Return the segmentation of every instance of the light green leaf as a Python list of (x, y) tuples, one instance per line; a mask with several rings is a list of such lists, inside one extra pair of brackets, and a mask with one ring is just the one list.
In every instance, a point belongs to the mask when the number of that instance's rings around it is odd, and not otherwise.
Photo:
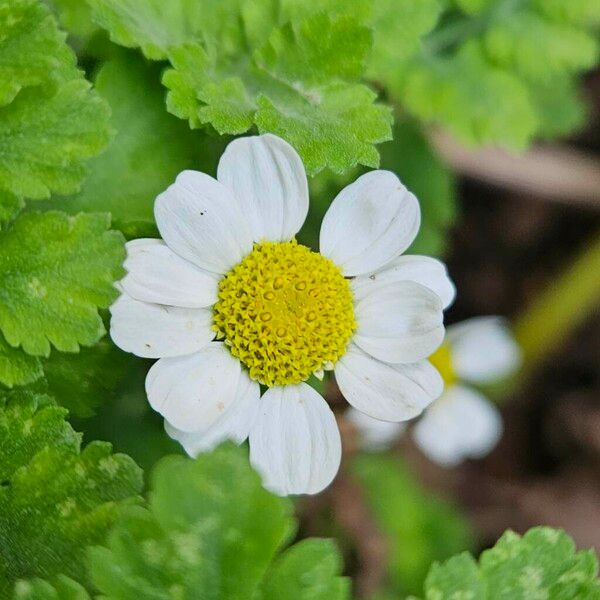
[(124, 505), (132, 503), (142, 486), (141, 471), (129, 457), (111, 453), (110, 444), (95, 442), (80, 450), (81, 438), (64, 419), (66, 411), (58, 407), (46, 396), (20, 391), (3, 394), (0, 398), (0, 482), (0, 596), (8, 597), (15, 580), (36, 577), (49, 578), (62, 573), (85, 584), (84, 553), (82, 549), (89, 545), (103, 542), (107, 531)]
[(215, 54), (197, 45), (189, 45), (174, 49), (169, 55), (175, 70), (166, 71), (163, 82), (170, 90), (167, 101), (168, 109), (178, 116), (189, 120), (192, 127), (210, 124), (220, 133), (239, 134), (256, 125), (259, 131), (275, 133), (290, 142), (300, 153), (309, 172), (314, 174), (326, 166), (339, 173), (359, 163), (377, 167), (380, 158), (373, 145), (390, 139), (391, 114), (388, 108), (373, 103), (377, 95), (364, 85), (355, 83), (362, 70), (370, 44), (369, 31), (350, 18), (316, 15), (299, 23), (274, 29), (265, 45), (255, 52), (253, 60), (218, 60)]
[(124, 257), (124, 240), (119, 232), (108, 230), (109, 218), (101, 214), (83, 214), (73, 217), (57, 212), (42, 213), (26, 213), (19, 218), (0, 237), (0, 329), (10, 346), (21, 346), (28, 354), (49, 356), (51, 344), (61, 351), (78, 352), (80, 344), (91, 345), (101, 337), (105, 330), (97, 308), (107, 308), (118, 294), (112, 283), (121, 276)]
[(577, 81), (569, 78), (561, 78), (560, 80), (541, 85), (534, 85), (529, 88), (530, 97), (536, 110), (539, 121), (538, 133), (541, 137), (550, 139), (564, 136), (581, 128), (585, 123), (587, 115), (587, 108), (583, 102)]
[(0, 106), (10, 103), (23, 88), (74, 78), (78, 76), (74, 54), (65, 43), (65, 34), (59, 31), (55, 21), (47, 7), (36, 0), (0, 0), (0, 29), (2, 42), (0, 46)]
[(37, 578), (30, 580), (20, 580), (16, 583), (13, 598), (13, 600), (91, 600), (91, 598), (83, 587), (76, 582), (64, 576), (60, 575), (52, 582), (52, 584), (42, 579)]
[(173, 0), (169, 2), (162, 0), (87, 0), (92, 9), (92, 17), (95, 22), (110, 33), (111, 39), (118, 44), (130, 48), (140, 47), (147, 58), (158, 60), (167, 58), (167, 51), (172, 47), (187, 42), (194, 41), (202, 33), (202, 12), (209, 13), (210, 9), (196, 0)]
[(338, 576), (342, 568), (339, 552), (331, 540), (308, 539), (300, 542), (288, 549), (277, 560), (268, 572), (255, 600), (278, 600), (282, 599), (291, 600), (342, 600), (349, 597), (350, 589), (350, 583), (348, 579)]
[(259, 131), (275, 133), (288, 141), (298, 150), (304, 161), (308, 172), (314, 174), (326, 166), (337, 173), (359, 164), (374, 167), (379, 166), (379, 156), (373, 145), (391, 139), (391, 112), (387, 107), (375, 104), (376, 94), (364, 85), (352, 83), (360, 76), (370, 44), (369, 32), (350, 18), (342, 17), (332, 20), (322, 14), (303, 21), (299, 26), (286, 26), (273, 32), (268, 44), (256, 54), (257, 65), (273, 79), (273, 90), (264, 89), (257, 99), (258, 109), (255, 118)]
[(536, 13), (524, 10), (513, 14), (488, 29), (483, 36), (483, 44), (486, 53), (492, 63), (516, 74), (528, 81), (539, 82), (551, 82), (559, 77), (591, 68), (596, 62), (598, 55), (598, 45), (591, 33), (572, 25), (556, 23), (544, 19)]
[(489, 65), (476, 45), (467, 45), (452, 58), (423, 58), (410, 66), (402, 96), (405, 107), (411, 114), (427, 123), (442, 123), (460, 139), (470, 145), (489, 143), (502, 145), (517, 150), (524, 149), (532, 139), (538, 127), (538, 121), (529, 97), (526, 85), (510, 73)]
[(0, 231), (8, 223), (14, 219), (20, 212), (24, 208), (25, 204), (24, 200), (22, 198), (4, 190), (0, 189)]
[(377, 454), (366, 454), (357, 457), (351, 465), (352, 472), (362, 486), (369, 506), (382, 534), (386, 537), (389, 549), (387, 566), (389, 585), (400, 598), (409, 593), (420, 592), (431, 563), (451, 556), (456, 552), (470, 548), (473, 539), (467, 523), (451, 505), (422, 491), (405, 465), (396, 457)]
[(403, 64), (417, 53), (421, 48), (421, 39), (434, 28), (442, 12), (442, 3), (438, 0), (421, 0), (417, 2), (413, 0), (375, 0), (372, 21), (372, 26), (374, 30), (374, 44), (367, 75), (371, 79), (383, 82), (395, 89), (402, 80), (405, 68)]
[[(193, 460), (182, 457), (167, 457), (158, 464), (152, 478), (148, 509), (131, 509), (114, 528), (107, 546), (91, 548), (90, 562), (93, 581), (106, 600), (166, 599), (174, 596), (218, 600), (244, 600), (251, 598), (269, 600), (273, 598), (346, 600), (348, 596), (347, 584), (338, 576), (340, 568), (338, 555), (329, 544), (315, 541), (305, 542), (289, 550), (268, 570), (276, 552), (289, 540), (294, 528), (291, 501), (271, 495), (262, 487), (259, 476), (250, 469), (245, 449), (228, 444)], [(283, 595), (272, 595), (283, 589)], [(256, 596), (259, 584), (262, 593)]]
[[(572, 85), (573, 77), (596, 64), (599, 57), (597, 35), (593, 24), (600, 19), (600, 0), (564, 2), (557, 0), (523, 2), (508, 0), (437, 0), (437, 10), (426, 2), (410, 2), (410, 10), (401, 3), (375, 0), (375, 46), (368, 75), (384, 87), (402, 109), (421, 121), (443, 126), (468, 146), (491, 144), (518, 151), (527, 148), (536, 136), (569, 132), (578, 122), (581, 110), (574, 111), (573, 94), (558, 126), (547, 126), (544, 101), (558, 112), (559, 96), (565, 98), (564, 90)], [(412, 41), (405, 48), (404, 41)]]
[(92, 22), (91, 14), (91, 10), (86, 0), (44, 0), (55, 12), (62, 27), (70, 33), (81, 38), (85, 39), (90, 37), (100, 29)]
[(109, 141), (110, 135), (107, 125), (109, 114), (109, 107), (95, 92), (91, 91), (89, 83), (83, 79), (74, 79), (61, 85), (56, 92), (34, 88), (26, 88), (7, 106), (0, 108), (0, 186), (16, 195), (36, 199), (48, 198), (51, 192), (67, 195), (78, 190), (86, 172), (83, 161), (99, 153)]
[(43, 206), (63, 209), (71, 213), (82, 211), (104, 211), (112, 213), (113, 225), (133, 235), (141, 228), (143, 234), (154, 223), (153, 210), (155, 197), (173, 182), (178, 173), (193, 166), (202, 149), (200, 136), (195, 136), (186, 125), (166, 112), (164, 105), (164, 89), (160, 86), (158, 69), (145, 65), (143, 61), (132, 53), (122, 53), (102, 67), (96, 80), (96, 90), (112, 107), (111, 125), (117, 132), (106, 151), (88, 163), (90, 173), (80, 193), (73, 197), (53, 199)]
[[(272, 26), (275, 12), (271, 2), (259, 2), (249, 3), (242, 0), (208, 0), (201, 3), (196, 0), (172, 0), (168, 2), (161, 0), (88, 0), (92, 8), (93, 20), (109, 32), (112, 40), (121, 45), (128, 47), (140, 47), (147, 58), (158, 60), (167, 58), (170, 50), (183, 44), (200, 41), (206, 42), (220, 39), (219, 52), (227, 54), (244, 43), (245, 33), (252, 39), (252, 26), (260, 28)], [(265, 16), (271, 16), (265, 22)]]
[[(211, 1), (200, 11), (196, 2), (179, 0), (166, 4), (155, 0), (143, 3), (139, 0), (91, 0), (96, 21), (108, 30), (114, 40), (125, 46), (140, 47), (149, 58), (168, 58), (174, 68), (165, 73), (163, 82), (169, 90), (167, 105), (170, 112), (189, 121), (192, 128), (209, 125), (221, 134), (241, 134), (253, 127), (280, 135), (297, 148), (312, 174), (326, 166), (340, 172), (358, 163), (377, 167), (379, 157), (373, 145), (390, 138), (391, 117), (387, 108), (374, 104), (376, 94), (359, 82), (371, 44), (370, 31), (356, 20), (356, 16), (365, 17), (364, 2), (360, 1), (356, 10), (334, 9), (339, 4), (331, 0), (323, 9), (314, 2), (302, 7), (295, 0), (279, 3), (270, 1), (248, 3), (241, 0)], [(290, 15), (302, 19), (288, 24)], [(325, 9), (331, 9), (329, 14), (313, 14)]]
[(522, 537), (511, 531), (506, 532), (493, 548), (484, 552), (480, 559), (480, 572), (486, 582), (489, 598), (498, 598), (531, 599), (541, 597), (568, 599), (592, 598), (585, 593), (595, 588), (595, 593), (600, 594), (600, 589), (597, 577), (598, 568), (597, 561), (590, 552), (577, 553), (574, 542), (564, 531), (539, 526), (529, 531)]
[(592, 27), (600, 22), (600, 0), (570, 0), (566, 2), (563, 0), (532, 0), (532, 3), (539, 12), (556, 21), (561, 22), (577, 24), (588, 28)]
[(21, 349), (14, 348), (9, 345), (0, 333), (0, 384), (11, 388), (15, 385), (25, 385), (33, 382), (39, 379), (43, 374), (42, 366), (39, 358), (25, 354)]
[(426, 600), (457, 599), (471, 599), (483, 600), (487, 598), (485, 582), (481, 579), (476, 562), (469, 553), (465, 552), (451, 558), (445, 564), (434, 563), (430, 570), (425, 584), (426, 594)]
[(573, 541), (564, 531), (545, 527), (537, 527), (530, 530), (522, 537), (511, 531), (507, 531), (493, 548), (482, 553), (479, 564), (467, 553), (454, 557), (442, 564), (434, 564), (425, 583), (425, 600), (436, 600), (466, 598), (476, 598), (480, 600), (500, 600), (504, 599), (519, 600), (598, 600), (600, 596), (600, 582), (598, 578), (598, 560), (592, 551), (576, 551)]

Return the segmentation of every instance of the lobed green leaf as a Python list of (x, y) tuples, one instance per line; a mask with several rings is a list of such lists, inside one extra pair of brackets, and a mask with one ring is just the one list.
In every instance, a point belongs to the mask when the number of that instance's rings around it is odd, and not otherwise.
[(83, 211), (102, 211), (111, 213), (114, 225), (130, 235), (146, 234), (154, 224), (153, 207), (156, 196), (172, 183), (178, 173), (193, 166), (202, 150), (199, 137), (194, 135), (185, 124), (167, 113), (164, 106), (164, 89), (160, 87), (158, 70), (145, 64), (143, 60), (132, 53), (122, 52), (103, 65), (96, 79), (96, 90), (112, 108), (110, 124), (117, 133), (106, 150), (88, 163), (89, 174), (80, 193), (70, 197), (53, 199), (42, 206), (59, 208), (73, 214)]
[(86, 591), (81, 585), (67, 577), (61, 575), (53, 579), (52, 583), (39, 578), (35, 578), (30, 580), (20, 580), (16, 583), (13, 596), (13, 600), (92, 600)]
[(268, 600), (272, 598), (309, 599), (329, 598), (342, 600), (348, 598), (348, 583), (339, 577), (340, 563), (335, 547), (326, 542), (312, 540), (303, 542), (285, 552), (275, 563), (271, 564), (276, 553), (289, 540), (294, 528), (291, 501), (270, 494), (262, 487), (259, 476), (250, 468), (245, 450), (227, 444), (208, 454), (200, 455), (195, 461), (181, 457), (167, 457), (158, 464), (153, 475), (148, 510), (139, 508), (129, 510), (115, 527), (106, 546), (92, 548), (90, 556), (91, 572), (95, 584), (107, 600), (127, 600), (140, 598), (167, 598), (176, 592), (181, 597), (197, 597), (228, 600), (254, 598)]
[(84, 160), (96, 155), (105, 147), (111, 137), (108, 129), (109, 107), (95, 92), (90, 90), (90, 84), (80, 77), (62, 84), (56, 91), (37, 88), (26, 88), (7, 106), (0, 108), (0, 187), (15, 195), (35, 199), (49, 198), (50, 193), (69, 194), (77, 191), (86, 173)]
[(65, 420), (66, 410), (57, 407), (49, 397), (24, 391), (5, 393), (0, 396), (0, 508), (0, 596), (7, 597), (16, 580), (36, 577), (51, 578), (62, 573), (83, 583), (87, 581), (84, 568), (84, 546), (101, 542), (123, 506), (134, 501), (141, 488), (141, 471), (129, 457), (111, 453), (110, 444), (95, 442), (80, 450), (81, 438)]
[(109, 217), (101, 214), (81, 214), (73, 217), (57, 212), (27, 213), (18, 218), (0, 237), (0, 330), (11, 347), (21, 346), (26, 353), (38, 356), (49, 356), (51, 345), (62, 351), (77, 352), (80, 345), (92, 345), (103, 335), (105, 330), (97, 309), (108, 307), (118, 294), (113, 284), (121, 275), (125, 252), (123, 236), (118, 232), (109, 230)]
[(598, 560), (592, 551), (577, 552), (573, 541), (564, 531), (545, 527), (535, 527), (522, 536), (508, 530), (492, 549), (484, 551), (478, 563), (466, 552), (443, 563), (433, 565), (427, 578), (425, 586), (425, 600), (437, 600), (455, 598), (477, 598), (483, 600), (500, 600), (506, 598), (514, 600), (530, 600), (534, 598), (544, 598), (550, 600), (600, 599), (600, 581), (598, 577)]
[(36, 0), (0, 0), (0, 28), (2, 43), (0, 47), (0, 107), (10, 103), (23, 88), (59, 82), (77, 77), (78, 73), (74, 54), (65, 43), (65, 34), (58, 29), (55, 21), (47, 7)]
[(25, 385), (33, 382), (39, 379), (43, 374), (41, 362), (38, 357), (28, 355), (18, 348), (14, 348), (9, 345), (0, 333), (0, 384), (10, 388), (16, 385)]

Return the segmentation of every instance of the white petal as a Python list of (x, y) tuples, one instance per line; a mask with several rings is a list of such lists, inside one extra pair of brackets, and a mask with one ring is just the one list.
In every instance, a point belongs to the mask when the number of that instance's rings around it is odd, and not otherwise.
[(491, 451), (501, 437), (503, 428), (501, 417), (496, 407), (486, 398), (473, 389), (458, 385), (453, 385), (443, 395), (424, 415), (413, 429), (414, 439), (423, 452), (432, 460), (444, 466), (454, 466), (467, 458), (481, 458)]
[(239, 138), (229, 144), (220, 160), (218, 168), (218, 180), (234, 192), (240, 205), (250, 224), (254, 241), (259, 242), (263, 240), (278, 241), (289, 241), (300, 229), (306, 217), (309, 205), (308, 184), (303, 164), (297, 152), (286, 142), (280, 138), (271, 134)]
[(379, 360), (392, 363), (406, 363), (415, 362), (431, 355), (440, 345), (444, 337), (442, 304), (440, 298), (433, 292), (422, 285), (411, 281), (402, 281), (375, 288), (358, 301), (355, 307), (355, 316), (359, 324), (353, 341), (364, 350)]
[(145, 358), (157, 358), (179, 356), (196, 352), (208, 344), (216, 336), (211, 328), (212, 322), (212, 311), (200, 308), (194, 309), (166, 306), (141, 302), (123, 293), (110, 308), (111, 316), (110, 335), (116, 345), (123, 350)]
[(307, 384), (302, 383), (292, 386), (270, 388), (261, 399), (259, 415), (250, 433), (250, 459), (252, 464), (262, 476), (265, 487), (280, 495), (297, 494), (315, 494), (325, 488), (334, 478), (338, 470), (341, 458), (341, 439), (333, 413), (323, 398)]
[(242, 371), (240, 364), (221, 343), (212, 343), (198, 353), (182, 357), (164, 358), (156, 362), (149, 371), (146, 378), (146, 390), (150, 405), (166, 419), (174, 428), (188, 432), (195, 432), (208, 429), (222, 416), (237, 398), (241, 378), (247, 376)]
[(431, 257), (414, 255), (405, 255), (397, 258), (381, 270), (369, 275), (363, 275), (351, 281), (356, 300), (364, 297), (373, 290), (394, 282), (405, 281), (414, 281), (426, 287), (436, 293), (440, 297), (444, 310), (453, 302), (456, 292), (455, 286), (449, 276), (445, 265), (440, 261)]
[(415, 238), (420, 225), (420, 208), (417, 198), (405, 188), (396, 175), (388, 171), (378, 170), (363, 175), (340, 192), (332, 203), (323, 220), (320, 235), (320, 247), (321, 253), (331, 259), (341, 267), (346, 276), (353, 276), (372, 272), (384, 266), (407, 249)]
[(447, 339), (450, 348), (454, 370), (461, 379), (477, 383), (490, 382), (508, 375), (519, 367), (521, 360), (521, 351), (505, 322), (501, 317), (479, 317), (464, 321), (448, 328)]
[(120, 282), (121, 289), (134, 298), (141, 301), (180, 307), (195, 308), (210, 306), (217, 301), (218, 287), (218, 279), (216, 275), (203, 270), (174, 253), (161, 239), (137, 239), (126, 243), (127, 255), (124, 266), (128, 273)]
[(401, 437), (406, 427), (405, 423), (397, 422), (392, 422), (375, 419), (352, 407), (345, 412), (347, 420), (355, 427), (359, 435), (359, 444), (362, 449), (371, 450), (386, 450), (397, 440)]
[(192, 171), (183, 171), (169, 188), (157, 197), (154, 209), (157, 225), (163, 239), (175, 253), (202, 268), (215, 273), (224, 274), (252, 250), (252, 238), (246, 218), (231, 191), (214, 179), (203, 173)]
[(182, 431), (172, 426), (169, 422), (165, 420), (165, 429), (169, 436), (178, 441), (189, 455), (194, 457), (201, 453), (212, 449), (226, 440), (230, 440), (240, 444), (247, 439), (249, 432), (255, 421), (259, 408), (260, 389), (258, 383), (250, 380), (246, 373), (242, 371), (235, 399), (223, 414), (209, 427), (198, 431), (190, 432)]
[(376, 360), (351, 343), (346, 353), (337, 363), (335, 369), (335, 377), (342, 394), (353, 407), (374, 418), (386, 421), (402, 421), (413, 418), (418, 415), (432, 402), (441, 395), (443, 388), (443, 381), (437, 370), (426, 360), (409, 364), (391, 365)]

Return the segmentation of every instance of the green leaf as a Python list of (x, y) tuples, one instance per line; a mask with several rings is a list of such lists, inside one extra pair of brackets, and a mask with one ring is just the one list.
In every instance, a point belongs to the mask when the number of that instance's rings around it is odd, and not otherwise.
[(564, 531), (543, 527), (531, 529), (522, 537), (510, 531), (506, 532), (493, 548), (484, 552), (480, 559), (480, 571), (487, 584), (488, 592), (492, 598), (526, 598), (545, 597), (566, 599), (589, 597), (583, 593), (594, 588), (600, 594), (600, 589), (597, 577), (598, 566), (595, 557), (590, 552), (576, 553), (575, 544)]
[(522, 537), (511, 531), (507, 531), (493, 548), (482, 553), (479, 565), (467, 552), (452, 558), (445, 563), (433, 565), (425, 585), (425, 600), (435, 600), (455, 598), (475, 598), (483, 600), (499, 600), (503, 599), (520, 600), (546, 599), (551, 600), (597, 600), (600, 596), (600, 582), (598, 578), (598, 560), (592, 551), (576, 551), (573, 541), (564, 531), (545, 527), (537, 527), (530, 530)]
[(266, 87), (257, 100), (258, 108), (255, 118), (259, 131), (275, 133), (287, 140), (298, 150), (304, 161), (308, 172), (314, 174), (326, 166), (336, 172), (342, 172), (358, 164), (374, 167), (379, 166), (379, 156), (373, 145), (391, 139), (391, 111), (386, 107), (375, 104), (376, 94), (364, 85), (352, 83), (358, 79), (370, 46), (368, 30), (358, 25), (353, 19), (342, 17), (332, 20), (321, 14), (304, 21), (298, 26), (286, 26), (273, 32), (267, 45), (256, 54), (257, 65), (274, 80), (272, 91)]
[(9, 345), (0, 333), (0, 384), (11, 388), (15, 385), (25, 385), (33, 382), (39, 379), (43, 374), (42, 366), (39, 358), (27, 355), (22, 350), (14, 348)]
[(96, 80), (96, 90), (112, 107), (111, 126), (118, 132), (105, 152), (88, 163), (90, 173), (80, 193), (69, 198), (54, 199), (44, 205), (74, 213), (81, 211), (106, 211), (112, 214), (114, 225), (132, 235), (154, 223), (153, 208), (155, 197), (173, 182), (178, 173), (193, 166), (195, 155), (200, 153), (202, 146), (186, 125), (166, 112), (164, 105), (164, 89), (160, 86), (158, 70), (146, 64), (132, 53), (122, 53), (102, 67)]
[(167, 52), (171, 47), (194, 40), (202, 33), (203, 17), (210, 14), (210, 8), (194, 0), (174, 0), (167, 2), (160, 0), (88, 0), (94, 21), (109, 32), (112, 40), (117, 44), (127, 47), (140, 47), (147, 58), (157, 60), (167, 58)]
[(425, 584), (426, 594), (426, 600), (436, 600), (444, 598), (469, 598), (481, 600), (487, 597), (485, 583), (481, 579), (476, 562), (469, 553), (465, 552), (451, 558), (444, 564), (434, 563), (430, 570)]
[(396, 594), (401, 596), (420, 591), (431, 563), (451, 556), (455, 553), (469, 548), (473, 542), (468, 524), (451, 505), (422, 491), (404, 464), (396, 457), (378, 454), (366, 454), (356, 457), (351, 466), (352, 472), (362, 486), (369, 506), (381, 532), (387, 537), (389, 551), (387, 568), (389, 584)]
[(458, 211), (455, 178), (451, 171), (444, 165), (423, 134), (418, 124), (410, 120), (399, 121), (394, 129), (394, 140), (381, 146), (382, 163), (381, 167), (392, 171), (398, 175), (403, 183), (418, 197), (421, 209), (421, 226), (417, 238), (407, 252), (413, 254), (421, 254), (441, 256), (445, 249), (448, 231), (454, 221)]
[(577, 80), (562, 78), (560, 80), (545, 84), (530, 86), (530, 97), (537, 111), (539, 122), (538, 134), (542, 137), (550, 139), (564, 136), (581, 128), (585, 123), (587, 115), (587, 109), (582, 100)]
[(36, 0), (0, 0), (0, 29), (2, 40), (0, 47), (0, 106), (10, 103), (24, 87), (41, 85), (78, 77), (75, 56), (65, 42), (65, 34), (59, 31), (55, 21), (47, 7)]
[(402, 79), (403, 73), (403, 64), (417, 53), (421, 48), (421, 39), (434, 28), (442, 12), (442, 3), (438, 0), (421, 0), (417, 2), (413, 0), (375, 0), (372, 21), (372, 25), (374, 29), (374, 46), (366, 76), (374, 80), (380, 80), (396, 88)]
[(4, 190), (0, 189), (0, 231), (8, 223), (14, 219), (20, 212), (24, 208), (25, 204), (24, 200), (22, 198)]
[(532, 0), (532, 3), (539, 12), (558, 22), (570, 23), (580, 25), (588, 28), (592, 27), (600, 22), (600, 0), (569, 0), (569, 2), (564, 2), (564, 0)]
[(528, 81), (550, 82), (560, 76), (582, 71), (592, 67), (596, 62), (598, 55), (598, 45), (591, 33), (572, 25), (552, 22), (531, 11), (524, 10), (515, 13), (494, 25), (484, 34), (483, 43), (486, 52), (492, 63), (513, 72)]
[(507, 0), (440, 0), (433, 7), (433, 0), (410, 3), (410, 7), (386, 0), (375, 0), (375, 45), (367, 75), (381, 84), (401, 107), (421, 121), (443, 126), (468, 145), (493, 144), (516, 150), (526, 149), (537, 135), (549, 136), (568, 132), (578, 124), (581, 110), (574, 111), (573, 95), (568, 96), (569, 104), (556, 127), (548, 126), (544, 100), (558, 113), (559, 97), (565, 98), (565, 89), (571, 87), (574, 76), (593, 66), (598, 60), (598, 43), (594, 23), (600, 21), (600, 0), (564, 2), (560, 0), (533, 0), (526, 2)]
[(28, 354), (49, 356), (51, 344), (61, 351), (77, 352), (80, 345), (92, 345), (103, 335), (105, 330), (96, 308), (107, 308), (118, 294), (112, 283), (122, 275), (122, 264), (125, 254), (123, 236), (118, 232), (108, 230), (109, 218), (101, 214), (83, 214), (73, 217), (57, 212), (42, 213), (26, 213), (16, 220), (9, 229), (0, 236), (0, 329), (11, 346), (21, 346)]
[(526, 85), (510, 73), (490, 66), (476, 45), (468, 45), (452, 58), (423, 58), (411, 65), (406, 75), (406, 82), (401, 96), (406, 108), (411, 114), (427, 123), (442, 123), (461, 140), (471, 145), (487, 143), (499, 144), (516, 150), (523, 149), (529, 144), (538, 126), (537, 118), (529, 98)]
[(369, 31), (347, 16), (332, 18), (322, 14), (305, 19), (299, 23), (274, 29), (267, 43), (255, 52), (252, 60), (236, 58), (224, 59), (198, 45), (188, 45), (173, 49), (169, 55), (174, 68), (166, 72), (162, 82), (170, 89), (167, 101), (168, 109), (178, 116), (189, 120), (192, 127), (210, 124), (220, 133), (237, 134), (245, 132), (254, 124), (260, 132), (275, 133), (290, 142), (300, 153), (309, 172), (314, 174), (326, 166), (339, 173), (359, 163), (376, 167), (380, 159), (374, 145), (390, 138), (391, 115), (388, 108), (375, 104), (376, 94), (366, 86), (356, 83), (363, 68), (370, 45)]
[(49, 397), (22, 391), (3, 394), (0, 399), (0, 482), (0, 595), (5, 598), (16, 580), (35, 577), (49, 578), (62, 573), (85, 584), (87, 580), (84, 569), (84, 547), (101, 542), (123, 506), (132, 502), (141, 489), (141, 471), (129, 457), (111, 453), (111, 445), (94, 441), (81, 451), (81, 438), (64, 419), (67, 411), (57, 407)]
[[(331, 545), (315, 541), (305, 542), (287, 551), (269, 568), (276, 552), (289, 540), (294, 528), (291, 501), (270, 494), (262, 487), (259, 476), (250, 469), (245, 449), (228, 444), (193, 460), (182, 457), (167, 457), (158, 464), (152, 478), (148, 509), (130, 509), (115, 527), (109, 539), (108, 546), (91, 548), (90, 561), (93, 581), (106, 600), (182, 597), (231, 600), (253, 598), (348, 599), (346, 583), (339, 578), (339, 558)], [(272, 596), (280, 590), (285, 590), (284, 595)], [(259, 584), (261, 593), (256, 595)]]
[(56, 92), (33, 88), (24, 89), (11, 104), (0, 109), (0, 186), (13, 194), (34, 199), (48, 198), (50, 193), (69, 194), (77, 191), (86, 173), (83, 161), (99, 153), (109, 141), (110, 135), (107, 125), (109, 114), (109, 107), (96, 93), (90, 90), (90, 84), (83, 79), (74, 79), (61, 85)]
[(288, 600), (342, 600), (349, 597), (350, 589), (350, 580), (338, 576), (342, 567), (338, 550), (331, 540), (307, 539), (298, 543), (287, 550), (275, 562), (267, 574), (266, 578), (257, 595), (255, 600), (279, 600), (284, 598)]
[(83, 587), (76, 582), (64, 576), (60, 575), (52, 582), (52, 584), (42, 579), (37, 578), (30, 580), (20, 580), (16, 583), (13, 598), (13, 600), (91, 600), (91, 598)]
[(100, 29), (93, 23), (91, 16), (91, 10), (88, 4), (85, 0), (44, 0), (55, 12), (62, 27), (70, 33), (81, 38), (86, 39), (90, 37)]
[[(167, 105), (170, 112), (189, 121), (192, 128), (209, 125), (221, 134), (241, 134), (253, 127), (282, 136), (298, 149), (312, 174), (326, 167), (341, 171), (359, 163), (375, 167), (380, 159), (373, 145), (390, 138), (390, 110), (374, 103), (375, 93), (359, 83), (371, 44), (370, 32), (355, 17), (366, 18), (365, 1), (359, 2), (356, 10), (333, 8), (344, 4), (330, 0), (323, 9), (315, 2), (302, 7), (296, 0), (288, 0), (280, 4), (269, 1), (248, 3), (241, 0), (213, 1), (204, 6), (201, 14), (196, 1), (176, 0), (172, 3), (106, 0), (91, 0), (95, 20), (110, 32), (112, 39), (125, 46), (140, 47), (148, 58), (168, 58), (174, 68), (166, 71), (163, 82), (169, 90)], [(299, 19), (288, 24), (289, 16)], [(318, 12), (330, 8), (329, 14)]]

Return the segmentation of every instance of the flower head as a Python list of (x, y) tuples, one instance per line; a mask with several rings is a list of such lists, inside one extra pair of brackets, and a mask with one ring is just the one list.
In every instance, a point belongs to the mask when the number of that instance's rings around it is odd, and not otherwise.
[(158, 358), (145, 379), (149, 404), (164, 416), (166, 430), (193, 456), (229, 438), (239, 442), (249, 438), (251, 461), (269, 489), (281, 494), (316, 493), (329, 484), (337, 472), (341, 456), (340, 436), (331, 408), (305, 380), (333, 369), (340, 389), (351, 404), (372, 417), (398, 422), (416, 416), (442, 392), (442, 378), (426, 359), (443, 342), (443, 306), (452, 300), (454, 289), (441, 262), (426, 257), (401, 255), (414, 240), (420, 221), (419, 203), (391, 171), (374, 171), (362, 176), (336, 196), (324, 219), (320, 236), (320, 254), (298, 244), (294, 238), (307, 216), (309, 200), (306, 175), (300, 157), (288, 143), (273, 135), (240, 138), (229, 144), (219, 163), (217, 178), (187, 170), (155, 200), (155, 217), (162, 240), (142, 239), (127, 243), (126, 277), (119, 283), (122, 294), (112, 307), (111, 336), (118, 346), (141, 357)]
[[(492, 450), (499, 440), (503, 430), (501, 417), (495, 405), (471, 385), (490, 383), (507, 376), (517, 368), (520, 362), (520, 350), (503, 320), (497, 317), (478, 317), (449, 327), (445, 341), (429, 359), (443, 377), (445, 384), (445, 390), (441, 397), (430, 406), (413, 428), (414, 441), (430, 459), (444, 466), (454, 466), (467, 458), (478, 458), (484, 456)], [(387, 448), (404, 433), (405, 426), (401, 423), (384, 423), (357, 413), (351, 408), (347, 415), (359, 433), (363, 447), (374, 450)]]

